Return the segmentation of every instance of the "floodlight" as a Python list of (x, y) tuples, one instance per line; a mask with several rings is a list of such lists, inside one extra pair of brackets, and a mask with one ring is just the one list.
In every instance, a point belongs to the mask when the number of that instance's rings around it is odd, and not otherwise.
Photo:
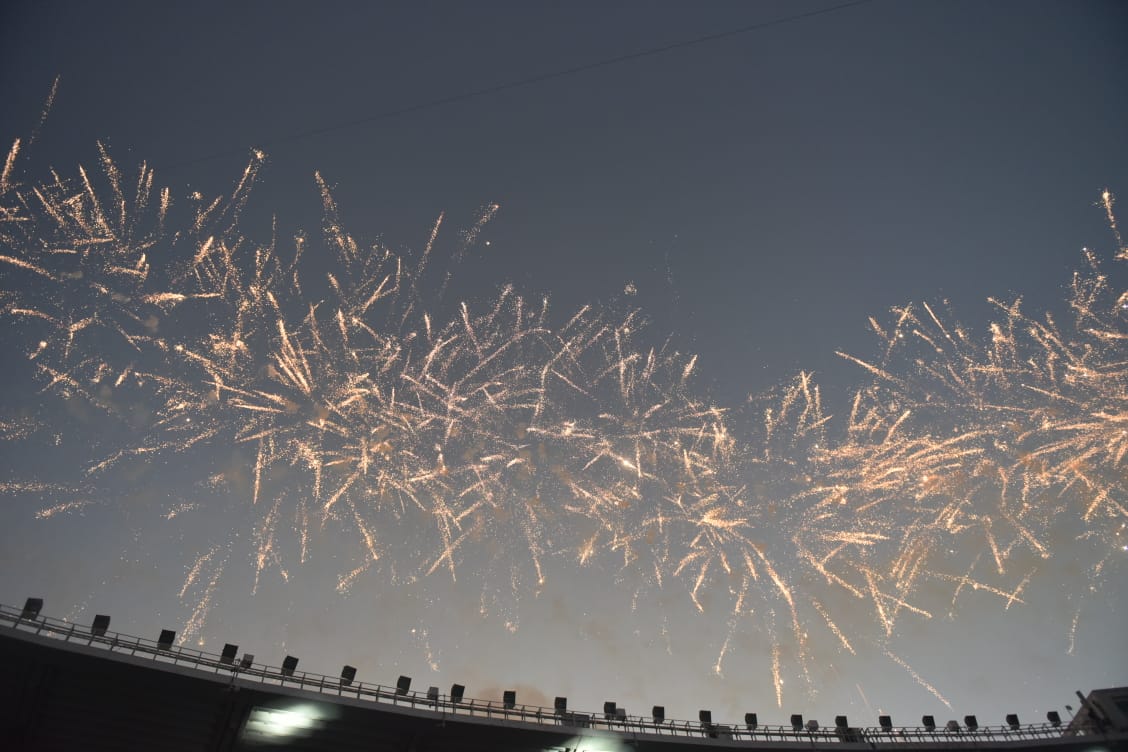
[(711, 710), (699, 710), (699, 720), (702, 725), (711, 725), (712, 721), (711, 714)]
[(94, 619), (91, 628), (91, 635), (97, 637), (104, 636), (110, 623), (110, 615), (97, 614)]
[(44, 602), (42, 598), (27, 598), (19, 619), (34, 620), (38, 618), (43, 606)]
[(567, 710), (567, 697), (556, 696), (554, 703), (554, 709), (557, 714), (564, 714)]
[(409, 692), (411, 683), (411, 677), (401, 675), (397, 681), (395, 693), (398, 695), (405, 695)]
[(843, 715), (840, 715), (835, 717), (835, 725), (836, 729), (845, 730), (849, 728), (847, 716)]
[(252, 654), (244, 653), (241, 659), (240, 664), (240, 669), (246, 670), (251, 668), (254, 660), (254, 655)]
[(806, 729), (810, 732), (816, 732), (819, 728), (819, 724), (817, 720), (812, 719), (807, 721), (806, 725)]
[(465, 689), (464, 685), (457, 684), (453, 684), (450, 691), (450, 701), (456, 704), (461, 703), (463, 700)]
[(801, 731), (803, 726), (803, 718), (801, 714), (791, 714), (791, 722), (793, 730), (797, 731)]
[(947, 731), (952, 732), (956, 732), (960, 731), (960, 726), (957, 720), (953, 719), (947, 722), (946, 727)]
[(171, 650), (177, 634), (172, 630), (162, 629), (158, 641), (158, 649), (163, 650)]
[(605, 701), (603, 708), (606, 720), (612, 720), (616, 714), (617, 706), (615, 701)]
[(439, 699), (439, 688), (435, 686), (430, 686), (427, 691), (427, 697), (428, 701), (437, 704)]
[(882, 730), (886, 732), (891, 732), (893, 727), (892, 726), (891, 716), (887, 715), (879, 715), (879, 724)]
[(355, 678), (357, 671), (355, 667), (346, 664), (342, 669), (340, 677), (340, 683), (344, 686), (349, 686)]
[(287, 655), (284, 660), (282, 665), (281, 672), (283, 676), (292, 676), (297, 666), (299, 659), (293, 656)]
[(749, 712), (744, 715), (746, 725), (749, 730), (755, 730), (758, 726), (758, 719), (757, 714), (753, 712)]
[(506, 709), (511, 709), (515, 708), (516, 698), (516, 692), (513, 690), (507, 690), (503, 692), (503, 707)]
[(927, 731), (932, 732), (936, 730), (936, 724), (934, 716), (930, 715), (923, 715), (922, 718), (922, 724)]
[(972, 715), (966, 715), (964, 718), (965, 727), (966, 727), (968, 731), (975, 731), (978, 729), (978, 725), (976, 716)]
[(622, 722), (626, 722), (626, 709), (621, 707), (617, 707), (615, 713), (615, 720)]
[(664, 722), (665, 718), (665, 707), (656, 705), (652, 707), (652, 717), (655, 723), (660, 724)]
[(1018, 730), (1020, 727), (1020, 723), (1017, 714), (1006, 714), (1005, 720), (1012, 730)]
[(1056, 728), (1061, 726), (1061, 719), (1060, 714), (1056, 711), (1047, 711), (1047, 720), (1051, 726)]
[(233, 664), (238, 651), (238, 646), (226, 642), (221, 653), (220, 662), (223, 664)]

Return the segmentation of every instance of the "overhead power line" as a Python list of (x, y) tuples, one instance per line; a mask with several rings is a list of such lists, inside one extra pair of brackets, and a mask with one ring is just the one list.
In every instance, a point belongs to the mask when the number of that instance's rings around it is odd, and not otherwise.
[[(439, 107), (534, 85), (628, 62), (714, 42), (863, 5), (873, 0), (851, 0), (844, 3), (755, 23), (737, 28), (633, 52), (489, 86), (416, 103), (277, 137), (261, 144), (265, 148), (327, 134)], [(244, 153), (244, 148), (225, 150), (166, 165), (163, 169), (173, 169)]]

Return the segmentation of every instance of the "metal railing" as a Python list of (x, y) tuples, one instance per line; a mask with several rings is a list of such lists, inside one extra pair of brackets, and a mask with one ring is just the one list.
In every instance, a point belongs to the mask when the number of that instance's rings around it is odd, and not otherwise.
[(0, 626), (119, 654), (149, 658), (158, 663), (181, 665), (197, 670), (268, 685), (289, 687), (333, 696), (424, 710), (447, 716), (463, 716), (501, 720), (536, 725), (600, 730), (624, 734), (703, 738), (737, 741), (787, 741), (806, 744), (847, 742), (888, 745), (930, 742), (981, 744), (985, 742), (1013, 742), (1060, 738), (1084, 733), (1088, 730), (1041, 724), (949, 728), (945, 725), (930, 729), (922, 727), (853, 727), (847, 728), (769, 725), (742, 725), (669, 720), (658, 721), (647, 717), (570, 711), (465, 698), (457, 702), (447, 695), (427, 694), (318, 674), (232, 659), (209, 652), (113, 632), (43, 616), (26, 618), (21, 609), (0, 604)]

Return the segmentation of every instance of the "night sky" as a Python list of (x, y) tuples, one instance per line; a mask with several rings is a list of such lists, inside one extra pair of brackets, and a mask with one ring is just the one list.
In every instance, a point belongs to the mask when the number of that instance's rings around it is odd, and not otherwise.
[[(1124, 455), (1035, 449), (1091, 430), (1106, 450), (1125, 418), (1125, 256), (1101, 202), (1105, 188), (1128, 197), (1127, 5), (1114, 2), (860, 2), (803, 2), (440, 3), (314, 4), (7, 3), (0, 13), (0, 140), (22, 144), (3, 196), (0, 442), (0, 602), (44, 596), (46, 613), (82, 622), (108, 612), (116, 629), (153, 638), (162, 626), (211, 651), (231, 641), (276, 666), (287, 652), (330, 676), (348, 662), (365, 682), (466, 685), (468, 696), (491, 698), (516, 687), (520, 702), (598, 709), (608, 699), (636, 714), (663, 703), (669, 717), (738, 720), (746, 710), (778, 723), (793, 713), (873, 724), (880, 710), (909, 725), (925, 713), (999, 723), (1007, 711), (1031, 721), (1072, 701), (1074, 691), (1128, 683)], [(144, 308), (139, 294), (109, 297), (73, 275), (44, 276), (11, 260), (55, 264), (44, 248), (85, 248), (74, 233), (26, 233), (14, 217), (46, 212), (20, 199), (59, 172), (58, 201), (82, 192), (77, 165), (85, 165), (109, 214), (114, 204), (97, 145), (101, 142), (130, 185), (144, 160), (172, 198), (165, 231), (147, 252), (153, 290), (187, 289), (204, 236), (190, 232), (195, 205), (232, 192), (255, 148), (266, 155), (245, 208), (214, 225), (243, 238), (235, 266), (277, 237), (269, 256), (292, 258), (295, 233), (305, 231), (304, 286), (261, 320), (259, 363), (242, 369), (265, 390), (277, 382), (277, 317), (312, 349), (300, 322), (311, 304), (330, 322), (340, 302), (325, 273), (347, 274), (326, 249), (319, 172), (362, 256), (376, 246), (417, 264), (439, 215), (444, 217), (410, 314), (450, 324), (470, 350), (460, 308), (487, 315), (507, 285), (556, 332), (588, 303), (642, 354), (659, 353), (655, 393), (723, 414), (734, 450), (711, 454), (709, 483), (739, 534), (695, 592), (696, 562), (678, 567), (694, 533), (675, 541), (650, 523), (680, 471), (656, 449), (647, 483), (619, 479), (564, 440), (545, 449), (513, 420), (499, 441), (536, 468), (497, 492), (523, 498), (534, 487), (546, 527), (533, 554), (525, 518), (503, 511), (467, 516), (455, 567), (435, 567), (433, 515), (409, 504), (384, 517), (366, 477), (320, 516), (340, 472), (330, 468), (320, 491), (283, 438), (258, 502), (251, 499), (259, 439), (249, 440), (235, 391), (176, 413), (175, 400), (205, 393), (203, 370), (182, 357), (231, 327), (230, 309), (207, 299)], [(874, 490), (848, 441), (898, 446), (973, 433), (937, 484)], [(848, 590), (815, 572), (796, 551), (824, 525), (884, 536), (876, 546), (858, 545)], [(813, 432), (765, 438), (765, 405), (776, 411), (801, 371), (819, 385), (825, 425)], [(1010, 334), (1033, 352), (1021, 373), (992, 381), (990, 324), (1007, 318), (991, 297), (1029, 315)], [(588, 427), (627, 407), (589, 364), (591, 402), (562, 400), (551, 415)], [(572, 481), (638, 497), (601, 506), (569, 528), (563, 466), (573, 462)], [(1049, 315), (1085, 364), (1037, 377), (1055, 343), (1036, 345), (1029, 322)], [(1073, 272), (1086, 269), (1086, 247), (1107, 277), (1093, 318), (1075, 327)], [(495, 423), (471, 420), (446, 440), (448, 504), (479, 446), (466, 437)], [(930, 362), (984, 377), (983, 400), (940, 388), (925, 373)], [(897, 591), (908, 609), (870, 591), (895, 592), (897, 553), (933, 544), (914, 583)], [(911, 304), (919, 320), (891, 359), (869, 320), (894, 333), (895, 308)], [(864, 439), (845, 430), (859, 389), (887, 421)], [(811, 488), (849, 469), (848, 494), (823, 516)], [(941, 343), (916, 356), (917, 332), (958, 331), (982, 348)], [(67, 344), (59, 316), (80, 317), (90, 294), (97, 324)], [(146, 339), (126, 348), (110, 321), (144, 310), (128, 320)], [(982, 533), (988, 527), (1011, 542), (1000, 565)], [(683, 447), (688, 417), (657, 425)], [(938, 522), (955, 497), (966, 529)], [(215, 419), (216, 432), (185, 448), (200, 421)], [(151, 206), (128, 240), (134, 245), (155, 223)], [(327, 356), (321, 366), (328, 380), (352, 367)], [(744, 552), (757, 562), (755, 582), (742, 580)], [(247, 300), (246, 281), (223, 288), (231, 300)], [(795, 616), (764, 562), (787, 582)], [(883, 379), (839, 353), (888, 368)], [(477, 378), (457, 361), (447, 378)], [(626, 418), (615, 451), (632, 444)], [(52, 310), (54, 323), (20, 311)], [(676, 375), (696, 355), (691, 380)], [(264, 527), (274, 536), (262, 564)]]

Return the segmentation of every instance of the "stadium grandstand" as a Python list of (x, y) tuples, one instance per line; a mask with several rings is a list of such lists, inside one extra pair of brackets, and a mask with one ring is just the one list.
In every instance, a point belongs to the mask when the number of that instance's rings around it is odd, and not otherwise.
[(88, 626), (43, 616), (43, 599), (29, 598), (22, 608), (0, 605), (0, 654), (5, 676), (0, 703), (0, 748), (15, 750), (308, 750), (384, 752), (694, 752), (698, 750), (1024, 750), (1083, 752), (1128, 750), (1128, 688), (1096, 690), (1082, 696), (1079, 712), (1067, 723), (1052, 711), (1043, 722), (1030, 723), (1008, 714), (1003, 724), (980, 723), (974, 716), (951, 720), (923, 717), (919, 726), (901, 726), (881, 715), (876, 726), (857, 726), (841, 715), (827, 726), (795, 714), (785, 726), (761, 724), (751, 712), (738, 723), (713, 718), (704, 709), (694, 721), (668, 719), (660, 706), (644, 717), (629, 715), (609, 701), (600, 712), (575, 712), (561, 696), (551, 708), (521, 705), (515, 692), (506, 692), (501, 701), (475, 700), (462, 687), (413, 689), (410, 677), (401, 676), (393, 687), (356, 681), (356, 669), (346, 665), (337, 677), (298, 671), (298, 659), (287, 655), (280, 666), (266, 665), (230, 643), (218, 655), (177, 645), (175, 632), (164, 629), (154, 641), (109, 631), (110, 616), (98, 614)]

